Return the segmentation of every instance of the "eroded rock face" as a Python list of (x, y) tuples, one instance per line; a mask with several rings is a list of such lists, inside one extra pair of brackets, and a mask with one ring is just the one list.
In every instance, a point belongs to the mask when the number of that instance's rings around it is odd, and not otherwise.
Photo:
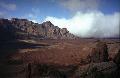
[(92, 49), (90, 57), (91, 62), (104, 62), (108, 61), (108, 51), (107, 44), (103, 42), (100, 41), (96, 43), (96, 47)]
[(36, 38), (41, 39), (75, 39), (79, 38), (70, 33), (69, 32), (66, 28), (62, 28), (62, 29), (58, 27), (53, 25), (50, 21), (43, 22), (42, 24), (34, 23), (33, 22), (26, 19), (24, 19), (12, 18), (11, 20), (5, 19), (0, 19), (0, 26), (1, 26), (0, 30), (2, 30), (0, 36), (3, 34), (5, 34), (5, 36), (9, 36), (7, 35), (10, 34), (16, 38), (21, 39), (27, 39), (31, 38), (32, 39)]
[(119, 78), (119, 76), (115, 75), (116, 70), (117, 68), (115, 63), (111, 62), (103, 62), (99, 63), (91, 63), (83, 66), (79, 66), (75, 72), (75, 77), (73, 78)]
[(120, 49), (114, 58), (113, 61), (118, 65), (120, 65)]

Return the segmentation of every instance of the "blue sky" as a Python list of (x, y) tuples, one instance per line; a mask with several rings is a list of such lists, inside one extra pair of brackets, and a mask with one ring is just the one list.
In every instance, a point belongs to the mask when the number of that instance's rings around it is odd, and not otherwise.
[(51, 0), (0, 0), (0, 2), (6, 5), (7, 6), (9, 4), (15, 5), (15, 9), (11, 10), (13, 9), (5, 7), (4, 6), (0, 6), (0, 10), (1, 14), (3, 12), (5, 12), (6, 16), (9, 17), (20, 17), (31, 18), (28, 16), (30, 13), (31, 17), (33, 14), (38, 20), (42, 20), (43, 19), (47, 16), (63, 17), (69, 18), (70, 14), (70, 12), (62, 7), (61, 7), (57, 1)]
[[(64, 17), (67, 18), (71, 17), (73, 14), (73, 12), (72, 12), (68, 9), (60, 4), (63, 2), (61, 1), (65, 2), (63, 1), (68, 1), (66, 0), (0, 0), (0, 12), (2, 16), (2, 12), (5, 13), (6, 17), (23, 17), (32, 19), (28, 16), (26, 15), (30, 14), (32, 17), (32, 14), (37, 17), (35, 19), (39, 20), (43, 20), (46, 16), (52, 16), (60, 18)], [(119, 0), (95, 0), (98, 1), (99, 2), (95, 4), (93, 4), (94, 5), (98, 4), (97, 5), (97, 10), (98, 10), (106, 14), (110, 14), (115, 12), (119, 12), (120, 10), (120, 2)], [(2, 4), (6, 5), (7, 6), (9, 7), (1, 6), (3, 5)], [(14, 5), (16, 6), (14, 7), (12, 7), (13, 4)], [(93, 2), (92, 1), (90, 4), (91, 4), (91, 6)], [(9, 4), (10, 5), (11, 3), (11, 6), (8, 6)], [(84, 7), (83, 8), (81, 11), (83, 11)], [(13, 8), (7, 8), (10, 7), (11, 7)], [(84, 1), (86, 0), (82, 0)], [(96, 1), (94, 0), (92, 0), (94, 1)]]
[[(120, 0), (0, 0), (0, 17), (3, 18), (11, 18), (15, 17), (22, 18), (26, 18), (35, 22), (41, 23), (41, 22), (50, 20), (53, 24), (58, 26), (62, 28), (66, 27), (72, 33), (79, 36), (85, 37), (92, 36), (104, 37), (118, 36), (119, 34), (119, 18), (118, 18), (120, 15)], [(107, 28), (110, 28), (108, 33), (102, 31), (106, 31)], [(97, 24), (100, 23), (100, 26)], [(109, 25), (109, 27), (107, 26), (104, 25)], [(96, 32), (97, 34), (97, 35), (95, 34)], [(93, 29), (94, 27), (94, 31)], [(111, 20), (112, 19), (114, 20)], [(96, 26), (97, 25), (99, 26)], [(102, 28), (99, 28), (100, 27)], [(110, 35), (111, 34), (113, 35)]]
[(108, 13), (120, 12), (120, 0), (101, 0), (100, 9), (98, 9), (105, 13), (107, 13), (110, 14)]

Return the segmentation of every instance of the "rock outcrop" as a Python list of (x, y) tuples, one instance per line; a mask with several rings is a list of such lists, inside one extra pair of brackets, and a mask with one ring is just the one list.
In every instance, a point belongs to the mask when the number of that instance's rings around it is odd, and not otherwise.
[(57, 26), (55, 26), (49, 21), (44, 22), (41, 24), (35, 23), (26, 19), (24, 19), (12, 18), (11, 20), (5, 19), (0, 19), (0, 36), (2, 36), (2, 38), (0, 40), (4, 40), (8, 39), (6, 40), (10, 39), (8, 40), (13, 39), (76, 39), (79, 38), (74, 35), (70, 33), (69, 32), (66, 28), (62, 28), (62, 29)]
[(113, 61), (119, 66), (120, 66), (120, 49), (114, 58)]
[(91, 63), (83, 66), (79, 66), (75, 72), (75, 77), (73, 78), (119, 78), (119, 76), (115, 75), (115, 73), (117, 69), (117, 67), (115, 63), (113, 62), (102, 62), (100, 63)]
[(92, 62), (96, 62), (94, 63), (99, 62), (107, 62), (108, 60), (108, 51), (107, 44), (103, 42), (99, 41), (96, 43), (95, 49), (94, 47), (92, 50), (90, 56), (90, 61)]

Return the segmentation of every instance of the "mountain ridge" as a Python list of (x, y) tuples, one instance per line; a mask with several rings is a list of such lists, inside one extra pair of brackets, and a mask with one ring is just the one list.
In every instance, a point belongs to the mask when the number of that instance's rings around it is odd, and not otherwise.
[[(0, 36), (2, 36), (3, 38), (0, 40), (4, 40), (8, 38), (9, 40), (9, 38), (12, 39), (78, 39), (78, 37), (70, 33), (67, 29), (68, 28), (60, 28), (57, 26), (55, 26), (49, 21), (44, 22), (40, 24), (36, 23), (33, 22), (26, 19), (13, 18), (10, 20), (2, 18), (0, 20), (0, 27), (1, 25), (0, 29), (1, 33)], [(8, 37), (4, 37), (5, 36), (9, 36)]]

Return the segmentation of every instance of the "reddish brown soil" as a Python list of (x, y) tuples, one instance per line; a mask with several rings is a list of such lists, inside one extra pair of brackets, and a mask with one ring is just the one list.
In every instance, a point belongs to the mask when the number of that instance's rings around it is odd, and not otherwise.
[[(41, 40), (38, 42), (34, 42), (35, 45), (35, 43), (40, 44), (50, 45), (48, 46), (33, 48), (29, 48), (19, 49), (18, 52), (17, 52), (11, 56), (13, 58), (11, 59), (18, 60), (23, 60), (24, 62), (28, 62), (44, 64), (65, 65), (63, 66), (83, 64), (86, 60), (88, 55), (90, 54), (92, 48), (95, 47), (96, 40), (94, 39), (81, 39), (79, 40)], [(117, 52), (120, 47), (118, 46), (120, 45), (119, 40), (105, 39), (107, 40), (102, 40), (100, 41), (104, 41), (106, 42), (108, 46), (109, 56), (111, 58), (115, 57), (114, 56)]]

